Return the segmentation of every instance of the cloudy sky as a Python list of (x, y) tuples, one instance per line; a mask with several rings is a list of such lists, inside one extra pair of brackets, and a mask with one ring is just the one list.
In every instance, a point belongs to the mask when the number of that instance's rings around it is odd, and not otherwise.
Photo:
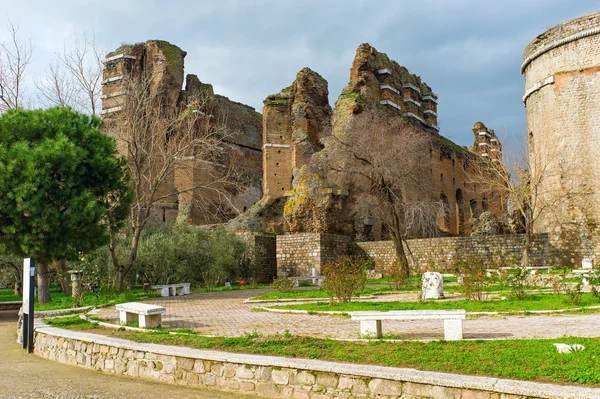
[(521, 97), (524, 90), (522, 77), (519, 72), (524, 47), (536, 36), (555, 24), (600, 10), (600, 0), (570, 0), (314, 0), (215, 0), (170, 1), (140, 0), (40, 0), (0, 0), (0, 40), (7, 40), (5, 27), (10, 21), (20, 27), (19, 37), (31, 40), (34, 46), (33, 60), (28, 76), (30, 80), (42, 76), (54, 53), (77, 34), (94, 31), (97, 42), (107, 49), (114, 49), (121, 44), (157, 39), (167, 40), (187, 51), (186, 72), (197, 74), (202, 82), (212, 83), (217, 93), (262, 110), (262, 102), (267, 95), (278, 92), (294, 80), (296, 72), (307, 65), (329, 81), (329, 98), (332, 106), (349, 78), (349, 71), (356, 47), (366, 41), (426, 81), (439, 96), (438, 108), (440, 133), (462, 145), (470, 145), (472, 141), (471, 127), (475, 121), (481, 121), (509, 141), (525, 132), (526, 122)]

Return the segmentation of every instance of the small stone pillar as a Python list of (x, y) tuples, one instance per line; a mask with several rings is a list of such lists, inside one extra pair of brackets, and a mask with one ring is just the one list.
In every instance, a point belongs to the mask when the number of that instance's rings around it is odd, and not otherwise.
[(583, 260), (582, 258), (582, 269), (593, 269), (594, 267), (594, 263), (593, 259), (588, 258), (584, 258)]
[(81, 289), (81, 280), (83, 273), (83, 271), (79, 270), (70, 270), (67, 272), (71, 275), (72, 291), (72, 296), (73, 298), (77, 298), (79, 294), (79, 290)]
[(422, 295), (424, 299), (437, 299), (444, 298), (443, 287), (443, 278), (441, 274), (437, 272), (425, 272), (422, 277)]

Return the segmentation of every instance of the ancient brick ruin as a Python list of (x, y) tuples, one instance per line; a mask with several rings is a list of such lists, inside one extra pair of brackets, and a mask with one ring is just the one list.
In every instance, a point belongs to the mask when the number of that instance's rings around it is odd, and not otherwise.
[[(159, 97), (160, 106), (173, 113), (183, 111), (192, 100), (199, 100), (203, 105), (202, 112), (206, 113), (208, 122), (223, 129), (223, 140), (230, 145), (229, 150), (235, 152), (235, 158), (230, 154), (224, 159), (235, 159), (239, 173), (245, 177), (246, 189), (235, 194), (230, 205), (219, 207), (211, 204), (207, 209), (197, 205), (202, 197), (211, 194), (199, 190), (172, 195), (163, 200), (154, 210), (155, 219), (162, 221), (172, 221), (179, 217), (197, 224), (224, 222), (245, 211), (262, 197), (262, 122), (261, 114), (255, 111), (252, 107), (232, 101), (225, 97), (214, 93), (212, 85), (201, 82), (196, 75), (189, 74), (184, 78), (184, 60), (187, 53), (176, 46), (164, 41), (151, 40), (144, 43), (122, 46), (106, 56), (103, 84), (103, 107), (101, 112), (108, 127), (122, 109), (123, 98), (127, 93), (127, 83), (133, 81), (140, 81), (145, 77), (149, 77), (151, 91)], [(207, 175), (203, 169), (213, 167), (214, 165), (196, 167), (191, 171), (174, 170), (157, 195), (166, 195), (179, 192), (178, 188), (201, 186)], [(119, 148), (124, 155), (127, 149)], [(199, 129), (206, 128), (203, 124)]]
[[(505, 213), (501, 194), (486, 192), (470, 181), (469, 175), (472, 171), (472, 162), (480, 157), (488, 158), (494, 162), (502, 162), (502, 145), (493, 131), (478, 121), (473, 128), (475, 139), (471, 149), (459, 146), (440, 135), (437, 123), (437, 95), (418, 77), (366, 43), (358, 47), (350, 73), (350, 81), (337, 100), (331, 118), (328, 104), (324, 99), (327, 92), (327, 84), (318, 74), (306, 69), (300, 71), (295, 82), (278, 94), (269, 96), (265, 101), (265, 111), (263, 129), (264, 147), (264, 190), (266, 203), (286, 202), (283, 208), (284, 222), (278, 224), (279, 232), (296, 233), (330, 233), (345, 234), (361, 240), (377, 240), (386, 238), (386, 234), (379, 221), (361, 217), (349, 217), (347, 204), (352, 201), (352, 195), (343, 188), (320, 186), (320, 194), (317, 199), (309, 194), (307, 188), (322, 185), (318, 177), (302, 168), (308, 163), (308, 156), (319, 149), (320, 136), (331, 131), (336, 135), (340, 135), (349, 121), (367, 109), (388, 108), (390, 118), (406, 118), (423, 134), (433, 136), (433, 147), (427, 156), (434, 160), (430, 174), (435, 191), (434, 195), (445, 203), (445, 215), (440, 217), (439, 230), (454, 234), (469, 235), (471, 230), (470, 218), (476, 218), (484, 211), (491, 211), (500, 219)], [(300, 104), (296, 98), (296, 89), (303, 93)]]
[[(107, 55), (103, 89), (103, 116), (108, 123), (120, 111), (119, 98), (125, 94), (124, 81), (151, 74), (153, 90), (160, 94), (162, 106), (180, 111), (194, 98), (201, 98), (207, 105), (203, 112), (209, 112), (213, 121), (226, 120), (226, 139), (244, 154), (239, 165), (248, 177), (248, 190), (233, 199), (235, 209), (219, 214), (220, 219), (209, 219), (194, 209), (194, 197), (204, 193), (185, 193), (170, 197), (155, 210), (156, 219), (164, 221), (173, 220), (178, 216), (197, 224), (222, 222), (235, 217), (233, 225), (238, 231), (246, 231), (244, 238), (254, 243), (256, 235), (266, 232), (280, 234), (308, 233), (328, 238), (340, 252), (339, 242), (386, 240), (387, 234), (380, 221), (353, 214), (349, 206), (357, 195), (343, 187), (325, 185), (323, 177), (309, 169), (310, 160), (325, 148), (327, 137), (332, 134), (343, 134), (344, 126), (363, 111), (371, 109), (386, 110), (386, 115), (408, 121), (422, 134), (432, 138), (430, 153), (421, 154), (433, 161), (430, 175), (434, 189), (431, 194), (445, 203), (444, 214), (439, 217), (439, 227), (442, 232), (458, 235), (469, 235), (472, 227), (469, 219), (477, 216), (484, 211), (491, 211), (500, 219), (505, 211), (501, 196), (486, 192), (468, 179), (474, 161), (487, 158), (494, 162), (502, 162), (502, 146), (493, 131), (478, 121), (473, 128), (474, 144), (470, 149), (457, 145), (440, 135), (437, 120), (437, 95), (419, 77), (367, 44), (359, 45), (350, 73), (350, 81), (339, 96), (333, 109), (329, 106), (327, 82), (317, 73), (307, 68), (301, 69), (290, 86), (266, 98), (262, 116), (252, 108), (215, 94), (211, 85), (202, 82), (194, 75), (184, 76), (185, 51), (164, 41), (150, 41), (139, 44), (124, 46)], [(203, 169), (197, 168), (192, 174), (175, 171), (161, 193), (168, 193), (203, 178)], [(260, 255), (261, 251), (256, 251), (266, 271), (274, 268), (274, 260)], [(274, 237), (265, 240), (272, 255), (276, 251)], [(327, 246), (315, 252), (319, 258), (329, 256)]]

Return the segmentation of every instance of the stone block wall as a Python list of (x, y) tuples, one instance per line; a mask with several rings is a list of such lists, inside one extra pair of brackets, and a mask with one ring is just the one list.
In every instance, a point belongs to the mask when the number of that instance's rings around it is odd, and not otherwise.
[(274, 398), (314, 399), (375, 398), (449, 399), (486, 398), (523, 399), (559, 398), (563, 399), (575, 397), (585, 399), (597, 397), (597, 389), (526, 382), (484, 377), (428, 372), (406, 369), (354, 364), (346, 364), (313, 360), (238, 354), (150, 344), (143, 344), (91, 334), (69, 331), (44, 326), (37, 329), (35, 337), (35, 353), (43, 358), (110, 374), (165, 383), (225, 391), (240, 394)]
[(257, 283), (270, 284), (277, 275), (276, 252), (276, 236), (265, 235), (243, 232), (237, 232), (236, 236), (248, 246), (248, 251), (254, 267), (254, 273)]
[(257, 269), (257, 283), (268, 284), (272, 282), (277, 276), (276, 249), (276, 236), (262, 236), (258, 235), (254, 237), (254, 249), (253, 258), (255, 266)]
[[(507, 263), (520, 263), (525, 240), (525, 235), (497, 235), (493, 236), (450, 237), (409, 240), (409, 246), (420, 269), (425, 270), (431, 262), (436, 271), (451, 271), (455, 262), (473, 257), (479, 257), (499, 262), (503, 261)], [(381, 241), (377, 242), (362, 242), (356, 243), (354, 255), (364, 256), (373, 261), (376, 269), (381, 270), (392, 264), (396, 259), (395, 250), (392, 241)], [(552, 248), (547, 234), (537, 234), (534, 238), (531, 257), (533, 265), (547, 265), (552, 257)]]
[(278, 276), (310, 276), (314, 267), (320, 275), (321, 267), (324, 263), (335, 261), (339, 256), (351, 254), (351, 239), (346, 236), (329, 234), (309, 233), (301, 233), (303, 234), (283, 235), (277, 236), (277, 270)]

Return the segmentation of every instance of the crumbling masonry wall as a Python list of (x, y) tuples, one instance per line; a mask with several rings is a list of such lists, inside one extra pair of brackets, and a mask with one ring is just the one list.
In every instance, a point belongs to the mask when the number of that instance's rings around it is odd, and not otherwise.
[(597, 227), (600, 220), (600, 193), (597, 187), (600, 170), (600, 81), (600, 14), (598, 12), (559, 24), (536, 37), (524, 50), (521, 72), (524, 76), (525, 90), (523, 101), (526, 108), (531, 169), (533, 173), (545, 173), (538, 187), (540, 208), (544, 209), (534, 225), (536, 232), (551, 232), (567, 252), (580, 252), (572, 259), (575, 265), (581, 261), (580, 256), (595, 256), (597, 252)]

